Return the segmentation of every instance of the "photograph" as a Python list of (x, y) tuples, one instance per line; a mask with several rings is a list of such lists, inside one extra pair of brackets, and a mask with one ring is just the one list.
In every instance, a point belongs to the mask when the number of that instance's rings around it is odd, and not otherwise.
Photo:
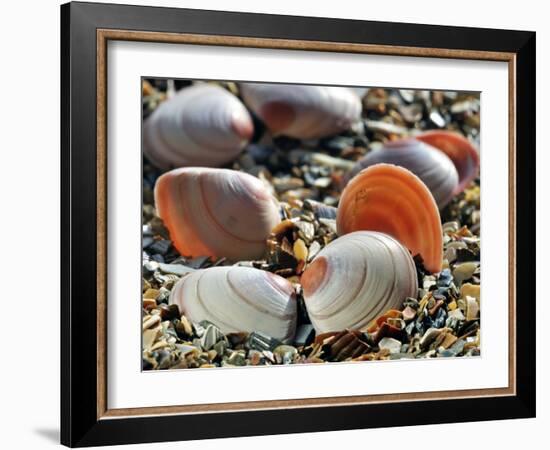
[(464, 357), (480, 357), (481, 218), (480, 213), (480, 92), (411, 90), (400, 87), (358, 87), (141, 77), (142, 118), (142, 370), (153, 370), (266, 366)]

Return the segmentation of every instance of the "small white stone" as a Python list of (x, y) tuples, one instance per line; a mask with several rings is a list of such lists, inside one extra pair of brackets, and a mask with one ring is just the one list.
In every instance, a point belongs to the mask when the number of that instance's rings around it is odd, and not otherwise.
[(465, 301), (466, 299), (467, 309), (466, 314), (467, 320), (473, 320), (477, 318), (479, 311), (479, 307), (475, 297), (473, 297), (466, 295)]
[(461, 310), (460, 309), (456, 309), (452, 311), (451, 310), (448, 314), (448, 318), (449, 317), (455, 318), (460, 321), (465, 320), (465, 318)]
[(401, 342), (393, 338), (383, 337), (380, 341), (378, 345), (381, 350), (385, 349), (389, 350), (390, 354), (399, 353), (401, 349)]

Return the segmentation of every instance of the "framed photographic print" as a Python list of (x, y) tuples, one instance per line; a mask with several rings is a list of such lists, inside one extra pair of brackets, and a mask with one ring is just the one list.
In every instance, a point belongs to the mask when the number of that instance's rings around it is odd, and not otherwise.
[(535, 415), (535, 178), (535, 33), (530, 32), (70, 2), (61, 8), (62, 110), (62, 443), (69, 447), (531, 417)]

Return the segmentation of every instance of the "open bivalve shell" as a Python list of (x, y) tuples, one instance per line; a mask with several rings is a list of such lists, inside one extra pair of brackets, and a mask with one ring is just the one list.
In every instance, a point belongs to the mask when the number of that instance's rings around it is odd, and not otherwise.
[(459, 182), (454, 193), (457, 194), (463, 191), (468, 184), (478, 175), (480, 163), (478, 151), (468, 139), (456, 132), (441, 130), (442, 131), (435, 130), (418, 134), (415, 138), (432, 146), (438, 149), (449, 157), (455, 166), (459, 176)]
[(350, 329), (365, 329), (371, 321), (387, 310), (400, 308), (406, 297), (417, 297), (417, 275), (414, 262), (408, 250), (395, 239), (383, 233), (364, 231), (357, 231), (338, 238), (323, 249), (306, 269), (301, 278), (305, 304), (312, 323), (317, 333)]
[(156, 166), (163, 169), (187, 166), (197, 166), (218, 167), (234, 159), (248, 142), (253, 133), (253, 124), (249, 113), (237, 97), (219, 86), (208, 84), (198, 84), (180, 90), (175, 96), (163, 102), (145, 122), (143, 132), (143, 150), (146, 157)]
[(379, 163), (385, 163), (394, 164), (408, 169), (420, 178), (430, 190), (439, 208), (442, 209), (453, 197), (458, 184), (458, 174), (452, 161), (442, 152), (413, 138), (387, 142), (383, 147), (372, 151), (358, 161), (355, 166), (345, 178), (349, 180), (359, 173), (363, 169)]
[(433, 273), (440, 272), (442, 267), (443, 240), (440, 215), (434, 198), (424, 183), (410, 171), (398, 166), (387, 164), (377, 164), (363, 170), (352, 179), (342, 192), (337, 213), (337, 230), (339, 235), (344, 235), (355, 231), (364, 230), (378, 231), (391, 235), (411, 251), (413, 256), (420, 255), (427, 270)]
[(297, 312), (297, 304), (294, 289), (290, 282), (280, 276), (254, 268), (231, 266), (200, 269), (184, 277), (174, 286), (170, 298), (170, 304), (177, 304), (180, 310), (190, 321), (197, 322), (206, 320), (214, 324), (225, 334), (237, 332), (261, 332), (273, 338), (289, 343), (295, 335)]
[(350, 89), (342, 87), (253, 83), (241, 83), (240, 90), (244, 101), (251, 109), (266, 125), (273, 134), (284, 135), (300, 139), (310, 139), (319, 138), (339, 133), (350, 128), (353, 123), (360, 119), (361, 109), (361, 102), (357, 94)]
[(180, 254), (193, 257), (202, 256), (225, 257), (233, 261), (260, 258), (266, 250), (266, 240), (274, 226), (280, 222), (279, 207), (278, 203), (260, 179), (246, 173), (227, 169), (195, 168), (182, 168), (170, 171), (159, 177), (155, 186), (155, 202), (158, 214), (169, 231), (170, 237)]

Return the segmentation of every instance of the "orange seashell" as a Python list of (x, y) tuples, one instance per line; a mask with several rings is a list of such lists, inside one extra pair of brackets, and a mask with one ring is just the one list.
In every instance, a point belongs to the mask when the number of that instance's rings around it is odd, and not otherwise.
[(441, 271), (443, 246), (441, 221), (438, 208), (432, 195), (427, 187), (418, 177), (408, 170), (394, 165), (378, 164), (363, 170), (351, 180), (342, 193), (337, 214), (337, 229), (339, 236), (361, 230), (379, 231), (391, 235), (411, 251), (413, 256), (420, 255), (427, 270), (433, 273)]
[(157, 181), (155, 187), (155, 203), (159, 216), (163, 221), (177, 250), (184, 256), (204, 256), (225, 257), (233, 261), (259, 258), (266, 252), (266, 241), (273, 227), (280, 222), (278, 202), (259, 179), (243, 172), (225, 169), (197, 168), (192, 167), (173, 170), (165, 173)]
[(454, 195), (462, 192), (469, 183), (477, 176), (480, 164), (478, 151), (470, 141), (459, 133), (450, 131), (434, 131), (423, 132), (414, 138), (426, 143), (438, 149), (447, 155), (451, 160), (455, 166), (459, 176), (459, 183), (455, 190)]

